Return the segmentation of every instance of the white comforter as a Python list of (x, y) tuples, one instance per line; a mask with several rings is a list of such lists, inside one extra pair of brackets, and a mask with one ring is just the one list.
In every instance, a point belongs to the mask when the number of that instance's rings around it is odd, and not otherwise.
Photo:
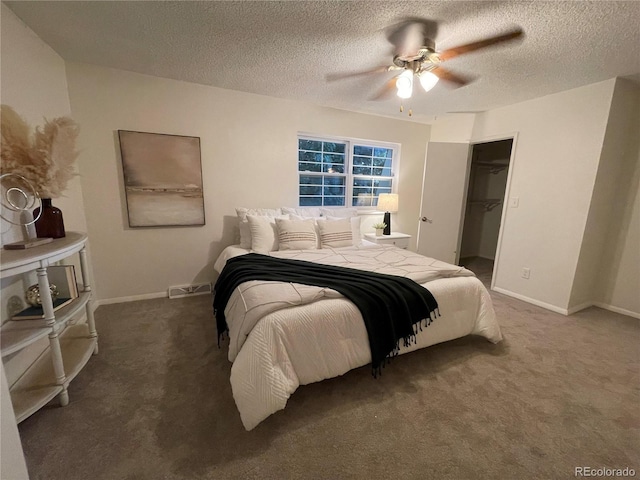
[[(299, 386), (334, 377), (371, 362), (367, 333), (360, 313), (354, 304), (332, 289), (279, 282), (252, 281), (241, 284), (233, 293), (225, 310), (230, 339), (229, 360), (233, 362), (231, 377), (233, 395), (245, 429), (251, 430), (271, 414), (285, 408), (287, 399)], [(502, 338), (489, 295), (480, 281), (468, 270), (394, 247), (377, 245), (332, 249), (270, 252), (271, 256), (311, 261), (408, 277), (428, 288), (438, 302), (441, 316), (417, 335), (417, 342), (409, 347), (401, 347), (400, 354), (470, 334), (482, 335), (494, 343)], [(249, 252), (236, 246), (225, 248), (214, 267), (220, 272), (228, 258)]]

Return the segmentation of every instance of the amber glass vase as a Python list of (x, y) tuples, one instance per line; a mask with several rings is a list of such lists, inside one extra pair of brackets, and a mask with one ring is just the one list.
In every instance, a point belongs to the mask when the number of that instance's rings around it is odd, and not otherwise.
[[(65, 231), (62, 213), (60, 209), (52, 205), (52, 200), (44, 198), (42, 200), (42, 213), (35, 223), (36, 233), (38, 238), (45, 238), (49, 237), (54, 238), (60, 238), (65, 237)], [(34, 218), (37, 218), (40, 208), (38, 208), (33, 211)]]

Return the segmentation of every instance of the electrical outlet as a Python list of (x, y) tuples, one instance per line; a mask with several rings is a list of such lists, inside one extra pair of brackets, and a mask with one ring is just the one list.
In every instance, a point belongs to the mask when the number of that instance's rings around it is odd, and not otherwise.
[(530, 277), (530, 268), (524, 267), (523, 266), (521, 274), (522, 278), (527, 279), (531, 278)]

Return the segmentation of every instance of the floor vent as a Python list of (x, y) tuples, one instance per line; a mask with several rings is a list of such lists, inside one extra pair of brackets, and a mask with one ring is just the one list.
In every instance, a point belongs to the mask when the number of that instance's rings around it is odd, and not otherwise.
[(170, 299), (180, 298), (190, 296), (208, 294), (212, 294), (212, 287), (211, 283), (203, 283), (201, 284), (196, 284), (176, 286), (170, 286), (168, 289), (168, 295)]

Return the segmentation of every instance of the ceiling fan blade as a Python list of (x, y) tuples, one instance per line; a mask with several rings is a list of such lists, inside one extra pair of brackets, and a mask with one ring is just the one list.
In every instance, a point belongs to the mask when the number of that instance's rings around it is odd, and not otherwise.
[(394, 47), (394, 54), (403, 57), (410, 57), (416, 55), (419, 49), (424, 46), (432, 46), (425, 43), (432, 43), (432, 41), (427, 41), (436, 37), (437, 31), (437, 23), (431, 20), (415, 17), (411, 17), (387, 28), (387, 39)]
[(474, 79), (470, 77), (462, 76), (458, 74), (455, 74), (449, 70), (439, 66), (429, 71), (435, 75), (442, 80), (449, 82), (456, 85), (457, 87), (461, 87), (471, 83)]
[(383, 87), (373, 96), (369, 100), (373, 101), (386, 100), (391, 96), (396, 85), (396, 75), (394, 77), (387, 81)]
[(353, 78), (366, 75), (378, 73), (383, 73), (388, 71), (397, 69), (399, 67), (391, 66), (382, 66), (371, 69), (363, 71), (355, 72), (338, 73), (332, 74), (327, 74), (325, 77), (326, 81), (330, 82), (349, 78)]
[(449, 60), (463, 54), (471, 52), (494, 45), (516, 39), (524, 36), (524, 32), (521, 28), (517, 28), (502, 35), (486, 38), (486, 39), (474, 42), (445, 50), (442, 52), (438, 53), (439, 58), (443, 61)]

